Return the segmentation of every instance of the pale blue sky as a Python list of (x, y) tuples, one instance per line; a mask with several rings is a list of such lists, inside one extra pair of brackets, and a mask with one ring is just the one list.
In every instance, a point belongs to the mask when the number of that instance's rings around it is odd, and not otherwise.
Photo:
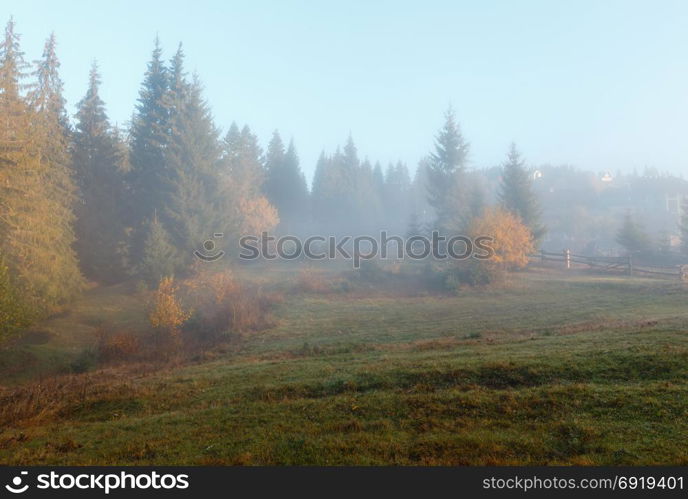
[(232, 121), (249, 124), (265, 145), (274, 127), (287, 139), (293, 136), (309, 178), (320, 150), (332, 151), (351, 132), (362, 156), (384, 161), (403, 159), (412, 169), (431, 146), (447, 105), (453, 104), (467, 139), (471, 142), (471, 166), (480, 167), (500, 163), (511, 140), (516, 141), (530, 163), (568, 163), (591, 170), (640, 168), (647, 165), (688, 175), (688, 2), (682, 1), (372, 1), (126, 1), (4, 1), (0, 10), (4, 21), (14, 15), (28, 60), (38, 58), (45, 36), (55, 30), (70, 113), (85, 90), (90, 61), (97, 57), (103, 77), (102, 93), (113, 121), (124, 122), (130, 118), (156, 32), (168, 58), (183, 40), (189, 70), (199, 72), (218, 125), (225, 130)]

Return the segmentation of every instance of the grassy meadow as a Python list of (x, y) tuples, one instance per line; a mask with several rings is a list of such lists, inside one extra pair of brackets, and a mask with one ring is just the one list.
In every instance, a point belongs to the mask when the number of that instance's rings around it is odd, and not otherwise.
[[(81, 365), (104, 323), (137, 334), (146, 329), (146, 299), (132, 285), (92, 288), (72, 309), (31, 328), (0, 352), (0, 463), (16, 465), (158, 464), (233, 465), (433, 465), (688, 464), (688, 450), (681, 436), (688, 434), (688, 286), (674, 281), (599, 275), (534, 268), (513, 275), (503, 288), (461, 289), (454, 296), (358, 282), (323, 290), (301, 289), (297, 284), (300, 269), (276, 266), (259, 271), (250, 267), (241, 270), (244, 279), (262, 279), (262, 285), (280, 288), (285, 298), (273, 308), (270, 327), (240, 336), (178, 362), (155, 364), (137, 362)], [(335, 281), (347, 279), (330, 269), (321, 278)]]

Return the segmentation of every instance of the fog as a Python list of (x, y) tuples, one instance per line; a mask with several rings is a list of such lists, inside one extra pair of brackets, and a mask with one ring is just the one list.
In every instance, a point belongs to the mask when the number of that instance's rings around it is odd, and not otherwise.
[(14, 5), (0, 37), (0, 464), (121, 465), (594, 465), (686, 464), (681, 415), (688, 413), (688, 361), (685, 340), (688, 263), (688, 126), (687, 4), (676, 2), (507, 3), (432, 2), (416, 5), (393, 2), (198, 2), (30, 2)]

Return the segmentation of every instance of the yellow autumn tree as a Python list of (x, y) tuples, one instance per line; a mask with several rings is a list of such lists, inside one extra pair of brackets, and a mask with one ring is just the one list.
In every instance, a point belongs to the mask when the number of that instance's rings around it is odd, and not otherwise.
[(473, 239), (484, 236), (492, 238), (491, 246), (493, 250), (492, 258), (483, 261), (486, 265), (496, 268), (508, 270), (526, 267), (528, 260), (528, 255), (534, 252), (533, 236), (528, 227), (523, 224), (519, 217), (498, 207), (490, 207), (485, 210), (482, 215), (474, 219), (470, 227), (470, 234)]
[(240, 232), (245, 235), (248, 234), (257, 235), (264, 231), (269, 231), (275, 228), (279, 222), (279, 217), (277, 211), (264, 196), (259, 196), (254, 198), (244, 197), (240, 198), (237, 204), (238, 218), (239, 218)]
[(153, 304), (149, 314), (149, 321), (151, 325), (157, 332), (158, 347), (162, 349), (171, 348), (178, 348), (181, 344), (181, 327), (190, 317), (191, 313), (185, 310), (177, 297), (178, 288), (172, 277), (165, 277), (161, 279), (158, 289), (155, 293)]

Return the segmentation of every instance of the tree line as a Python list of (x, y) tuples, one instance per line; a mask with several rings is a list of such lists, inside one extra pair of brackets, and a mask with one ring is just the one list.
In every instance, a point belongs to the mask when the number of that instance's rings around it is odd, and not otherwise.
[[(486, 203), (483, 185), (467, 168), (469, 149), (452, 110), (447, 112), (432, 153), (422, 160), (412, 180), (404, 162), (386, 166), (361, 158), (350, 135), (341, 149), (320, 155), (310, 190), (303, 174), (294, 140), (286, 144), (276, 130), (264, 152), (251, 128), (233, 123), (223, 135), (215, 123), (198, 77), (187, 73), (182, 45), (166, 60), (157, 38), (144, 75), (134, 112), (127, 130), (111, 124), (100, 93), (101, 78), (95, 62), (88, 75), (88, 88), (71, 118), (66, 109), (54, 34), (47, 39), (40, 60), (27, 64), (13, 20), (8, 21), (0, 46), (0, 331), (5, 332), (25, 326), (29, 321), (62, 308), (83, 290), (87, 281), (109, 284), (135, 277), (154, 285), (164, 276), (185, 274), (193, 263), (193, 253), (208, 236), (218, 232), (230, 237), (267, 230), (293, 234), (320, 233), (364, 233), (376, 230), (418, 233), (436, 228), (448, 234), (464, 230)], [(523, 161), (514, 145), (505, 164), (499, 202), (531, 228), (536, 237), (542, 234), (538, 208)]]

